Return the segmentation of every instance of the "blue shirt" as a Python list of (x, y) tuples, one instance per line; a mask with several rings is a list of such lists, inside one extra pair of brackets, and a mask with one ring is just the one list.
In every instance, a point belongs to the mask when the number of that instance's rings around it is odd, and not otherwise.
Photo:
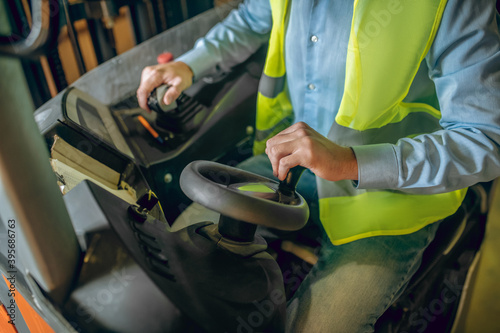
[[(359, 166), (358, 187), (369, 189), (395, 189), (424, 194), (445, 192), (466, 187), (480, 181), (488, 181), (500, 175), (500, 46), (499, 23), (494, 0), (449, 0), (434, 42), (413, 84), (408, 98), (414, 101), (422, 100), (437, 95), (437, 99), (425, 100), (441, 110), (441, 130), (412, 138), (399, 140), (397, 144), (384, 144), (353, 147)], [(326, 136), (333, 122), (343, 96), (347, 47), (353, 11), (353, 0), (319, 0), (315, 1), (292, 1), (286, 35), (285, 56), (289, 94), (296, 121), (304, 121), (321, 134)], [(269, 0), (248, 0), (195, 44), (195, 48), (179, 58), (191, 67), (196, 79), (208, 74), (215, 69), (226, 70), (247, 58), (269, 38), (272, 22)]]

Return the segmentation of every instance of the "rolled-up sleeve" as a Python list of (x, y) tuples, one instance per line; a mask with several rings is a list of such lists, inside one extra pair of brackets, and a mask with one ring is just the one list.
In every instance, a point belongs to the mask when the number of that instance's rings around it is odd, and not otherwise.
[(216, 25), (209, 31), (205, 37), (199, 39), (192, 50), (179, 57), (177, 60), (185, 62), (192, 70), (194, 74), (194, 78), (198, 79), (217, 70), (227, 71), (233, 66), (242, 62), (255, 52), (258, 48), (268, 41), (272, 25), (272, 18), (269, 0), (249, 0), (239, 5), (238, 9), (233, 10), (224, 20)]

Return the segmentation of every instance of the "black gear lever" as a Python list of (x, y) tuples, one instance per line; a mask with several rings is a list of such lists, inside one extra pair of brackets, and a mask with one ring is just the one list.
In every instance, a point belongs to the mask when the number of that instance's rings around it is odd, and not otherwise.
[(153, 90), (148, 98), (148, 106), (151, 110), (156, 112), (160, 114), (166, 113), (177, 108), (177, 103), (174, 99), (169, 105), (164, 104), (163, 99), (166, 93), (170, 86), (166, 85), (161, 85)]
[(288, 174), (287, 175), (284, 180), (280, 182), (278, 189), (279, 192), (284, 195), (290, 197), (295, 197), (296, 195), (295, 193), (296, 187), (301, 176), (306, 169), (307, 168), (305, 168), (301, 166), (296, 166), (289, 170)]
[(148, 98), (148, 104), (149, 108), (157, 113), (157, 117), (155, 123), (160, 129), (169, 131), (179, 137), (184, 138), (190, 134), (194, 133), (203, 123), (209, 115), (209, 110), (194, 99), (183, 93), (181, 93), (177, 99), (173, 101), (168, 105), (164, 104), (163, 98), (170, 86), (168, 85), (161, 85), (153, 90)]
[[(290, 205), (298, 204), (301, 200), (296, 193), (296, 187), (301, 176), (306, 169), (300, 165), (290, 169), (284, 180), (279, 183), (278, 188), (275, 194), (277, 197), (273, 198), (278, 202)], [(225, 237), (238, 241), (252, 241), (257, 226), (256, 225), (233, 219), (223, 215), (221, 215), (219, 222), (219, 232)], [(272, 195), (267, 198), (272, 199)]]

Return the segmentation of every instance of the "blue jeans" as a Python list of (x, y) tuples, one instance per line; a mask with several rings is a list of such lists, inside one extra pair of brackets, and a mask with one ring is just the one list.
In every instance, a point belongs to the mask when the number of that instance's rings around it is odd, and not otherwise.
[[(439, 223), (434, 223), (412, 234), (397, 236), (382, 236), (367, 238), (338, 246), (332, 245), (323, 231), (318, 263), (307, 273), (308, 267), (304, 265), (302, 272), (294, 272), (294, 274), (308, 274), (287, 306), (287, 332), (373, 332), (375, 322), (400, 295), (404, 290), (408, 282), (420, 265), (423, 252), (433, 239)], [(311, 214), (309, 224), (316, 224), (319, 230), (323, 230), (319, 221), (318, 196), (314, 174), (307, 170), (302, 176), (296, 189), (309, 203)], [(245, 161), (237, 167), (275, 179), (272, 174), (271, 164), (265, 155), (259, 155)], [(284, 277), (292, 280), (293, 276), (289, 275)]]

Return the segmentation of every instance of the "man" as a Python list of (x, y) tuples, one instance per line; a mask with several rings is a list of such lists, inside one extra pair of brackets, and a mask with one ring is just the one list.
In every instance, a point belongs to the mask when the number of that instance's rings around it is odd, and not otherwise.
[(265, 42), (269, 41), (269, 51), (259, 89), (255, 156), (242, 164), (243, 168), (283, 179), (291, 167), (301, 165), (309, 169), (299, 184), (299, 192), (309, 199), (313, 210), (319, 204), (320, 219), (329, 240), (324, 246), (319, 260), (287, 307), (287, 330), (295, 332), (358, 332), (372, 331), (377, 318), (397, 299), (420, 264), (422, 252), (433, 238), (440, 220), (454, 213), (463, 199), (467, 187), (477, 182), (490, 180), (500, 175), (500, 38), (494, 0), (401, 0), (383, 1), (365, 0), (319, 1), (249, 0), (216, 26), (187, 53), (171, 64), (148, 67), (144, 70), (137, 94), (141, 107), (147, 109), (146, 98), (153, 88), (164, 83), (171, 85), (164, 102), (170, 103), (195, 80), (216, 68), (227, 69), (244, 60)]

